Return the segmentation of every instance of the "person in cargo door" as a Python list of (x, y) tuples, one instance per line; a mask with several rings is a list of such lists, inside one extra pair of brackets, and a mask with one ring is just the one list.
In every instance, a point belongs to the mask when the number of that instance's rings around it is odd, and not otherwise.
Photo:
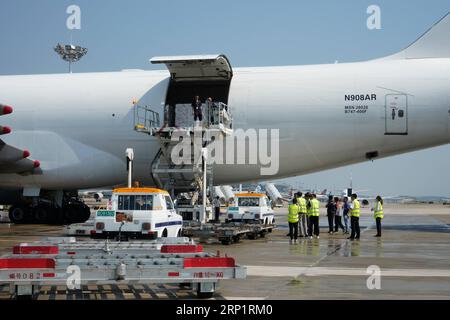
[[(202, 108), (202, 103), (199, 96), (197, 96), (199, 95), (195, 96), (194, 102), (192, 104), (193, 111), (194, 117), (194, 121), (196, 126), (200, 125), (203, 119)], [(196, 122), (199, 121), (199, 123)]]

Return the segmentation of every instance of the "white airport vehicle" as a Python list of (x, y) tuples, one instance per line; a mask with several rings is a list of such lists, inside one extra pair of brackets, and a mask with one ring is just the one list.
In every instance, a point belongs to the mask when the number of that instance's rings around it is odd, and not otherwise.
[(97, 210), (95, 218), (95, 228), (91, 233), (91, 238), (147, 239), (151, 239), (182, 236), (182, 217), (176, 213), (171, 197), (167, 191), (155, 188), (118, 188), (113, 190), (111, 201), (111, 207), (106, 210)]
[[(231, 279), (244, 279), (246, 275), (246, 268), (235, 264), (235, 260), (228, 256), (223, 257), (218, 253), (214, 255), (203, 252), (203, 248), (186, 238), (165, 238), (148, 241), (114, 242), (93, 240), (78, 242), (73, 238), (50, 238), (45, 241), (33, 243), (25, 243), (15, 246), (12, 253), (0, 257), (0, 284), (10, 284), (10, 293), (17, 298), (24, 297), (31, 298), (39, 292), (39, 287), (46, 285), (71, 285), (68, 290), (81, 290), (81, 285), (110, 284), (114, 285), (127, 284), (156, 284), (177, 283), (184, 286), (188, 285), (197, 292), (198, 298), (208, 298), (213, 295), (220, 280)], [(80, 275), (79, 279), (72, 277), (75, 273)]]
[[(159, 119), (169, 117), (169, 127), (173, 127), (180, 114), (173, 117), (178, 105), (188, 111), (194, 95), (200, 95), (203, 101), (212, 94), (217, 105), (234, 116), (217, 127), (224, 132), (219, 141), (229, 142), (237, 131), (262, 128), (279, 130), (279, 161), (273, 160), (274, 170), (272, 175), (262, 174), (261, 169), (268, 166), (266, 159), (258, 159), (253, 163), (248, 162), (250, 149), (225, 158), (237, 159), (230, 164), (214, 163), (213, 185), (220, 185), (290, 177), (381, 158), (450, 143), (450, 92), (450, 15), (447, 15), (407, 48), (387, 57), (368, 61), (322, 65), (233, 68), (228, 58), (223, 54), (152, 58), (151, 63), (165, 64), (168, 70), (134, 71), (126, 72), (0, 76), (0, 203), (11, 205), (10, 218), (13, 223), (46, 223), (59, 216), (59, 220), (86, 221), (90, 212), (67, 192), (118, 185), (126, 171), (122, 152), (125, 147), (133, 148), (139, 157), (134, 170), (144, 184), (166, 189), (166, 184), (190, 188), (193, 171), (199, 171), (197, 167), (174, 167), (165, 157), (167, 149), (158, 143), (159, 137), (136, 133), (140, 117), (144, 114), (145, 127), (160, 127)], [(271, 136), (247, 135), (249, 143), (270, 145)], [(172, 129), (162, 128), (162, 132), (173, 133)]]
[(267, 195), (258, 193), (239, 193), (235, 195), (234, 204), (229, 206), (227, 209), (227, 221), (236, 222), (256, 222), (267, 225), (271, 225), (275, 223), (274, 211), (271, 207)]

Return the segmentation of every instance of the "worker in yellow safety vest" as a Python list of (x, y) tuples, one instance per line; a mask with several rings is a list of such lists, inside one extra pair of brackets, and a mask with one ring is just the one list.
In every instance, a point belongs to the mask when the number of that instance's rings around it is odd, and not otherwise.
[(307, 224), (308, 226), (307, 206), (306, 199), (302, 197), (302, 192), (298, 192), (297, 195), (297, 203), (299, 211), (299, 236), (300, 238), (309, 236), (308, 235), (308, 230)]
[(375, 236), (376, 237), (381, 237), (381, 222), (384, 216), (383, 207), (383, 201), (380, 195), (376, 197), (376, 202), (374, 208), (372, 208), (372, 210), (374, 213), (374, 217), (376, 221), (377, 233)]
[(357, 198), (357, 194), (352, 194), (351, 197), (350, 211), (351, 223), (351, 234), (349, 238), (348, 239), (352, 240), (361, 238), (360, 237), (360, 228), (359, 224), (360, 210), (360, 204)]
[(298, 210), (297, 200), (294, 196), (292, 203), (289, 205), (288, 210), (288, 218), (289, 230), (290, 242), (291, 244), (293, 239), (295, 243), (296, 242), (298, 237), (298, 223), (299, 219)]
[(317, 201), (316, 196), (317, 195), (313, 194), (311, 195), (310, 206), (309, 229), (308, 231), (310, 239), (312, 239), (313, 233), (318, 240), (319, 238), (319, 232), (320, 234), (319, 227), (319, 212), (320, 204), (318, 200)]

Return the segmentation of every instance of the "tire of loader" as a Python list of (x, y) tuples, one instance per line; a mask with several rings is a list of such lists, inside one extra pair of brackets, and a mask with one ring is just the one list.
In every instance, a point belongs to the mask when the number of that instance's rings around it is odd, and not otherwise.
[(228, 238), (226, 239), (221, 239), (221, 243), (224, 245), (230, 245), (232, 241), (232, 240)]
[(251, 240), (255, 240), (257, 236), (256, 235), (255, 233), (248, 233), (247, 236), (248, 239)]

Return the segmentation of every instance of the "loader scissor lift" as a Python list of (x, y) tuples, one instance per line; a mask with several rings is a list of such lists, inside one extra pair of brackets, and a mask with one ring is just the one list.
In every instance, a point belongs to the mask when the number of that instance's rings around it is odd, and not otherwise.
[[(159, 57), (151, 59), (151, 63), (165, 63), (171, 74), (163, 111), (158, 109), (136, 103), (135, 108), (135, 130), (153, 136), (158, 140), (160, 148), (151, 165), (151, 175), (157, 187), (168, 190), (174, 196), (183, 193), (192, 193), (192, 203), (197, 202), (200, 190), (208, 189), (213, 193), (213, 166), (204, 160), (205, 152), (213, 141), (217, 139), (223, 139), (233, 133), (233, 128), (231, 111), (228, 107), (228, 96), (232, 75), (232, 70), (227, 58), (222, 55), (202, 56)], [(193, 117), (191, 103), (196, 95), (201, 97), (203, 104), (203, 121), (195, 123)], [(212, 97), (212, 103), (205, 102), (208, 97)], [(184, 144), (184, 151), (180, 151), (180, 143)], [(163, 114), (163, 121), (160, 120), (160, 114)]]

